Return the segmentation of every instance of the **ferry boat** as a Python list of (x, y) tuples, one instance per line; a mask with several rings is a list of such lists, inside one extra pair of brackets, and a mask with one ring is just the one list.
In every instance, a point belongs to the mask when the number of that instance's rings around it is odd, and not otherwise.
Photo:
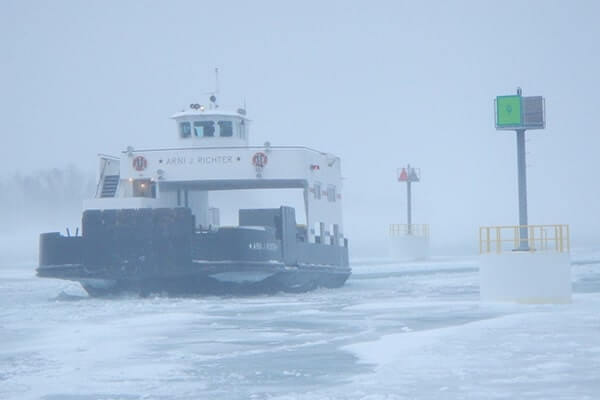
[[(342, 286), (351, 274), (348, 258), (348, 241), (343, 232), (341, 194), (342, 182), (340, 157), (301, 146), (249, 146), (249, 120), (244, 109), (226, 110), (218, 106), (214, 95), (206, 105), (194, 104), (173, 116), (177, 129), (176, 145), (169, 148), (135, 149), (130, 146), (117, 157), (99, 154), (99, 179), (95, 197), (84, 202), (81, 234), (41, 233), (37, 276), (77, 281), (92, 296), (114, 295), (120, 293), (182, 295), (209, 294), (300, 292), (322, 287), (333, 288)], [(212, 204), (211, 196), (215, 191), (242, 190), (258, 190), (263, 189), (296, 189), (303, 194), (303, 210), (288, 206), (261, 209), (243, 208), (237, 209), (238, 225), (221, 227), (219, 204)], [(297, 211), (305, 217), (304, 225), (296, 221)]]

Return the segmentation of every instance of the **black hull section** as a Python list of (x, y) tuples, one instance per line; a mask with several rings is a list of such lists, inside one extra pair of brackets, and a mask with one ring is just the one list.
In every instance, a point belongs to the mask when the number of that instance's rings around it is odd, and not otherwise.
[(337, 237), (317, 238), (317, 243), (305, 242), (306, 230), (296, 225), (293, 208), (283, 207), (279, 209), (257, 210), (241, 210), (239, 228), (224, 228), (214, 231), (196, 231), (190, 209), (85, 211), (83, 218), (83, 237), (66, 237), (56, 233), (42, 234), (40, 238), (40, 264), (37, 270), (37, 276), (78, 281), (91, 296), (109, 296), (122, 294), (183, 296), (198, 295), (233, 295), (269, 294), (279, 292), (303, 292), (321, 287), (334, 288), (341, 287), (352, 273), (348, 265), (347, 241)]
[[(280, 292), (299, 293), (321, 288), (337, 288), (343, 286), (350, 275), (350, 270), (309, 267), (290, 267), (278, 268), (268, 265), (258, 266), (236, 265), (219, 265), (210, 272), (200, 270), (186, 274), (155, 277), (138, 274), (95, 274), (84, 266), (77, 265), (40, 267), (37, 271), (38, 276), (78, 281), (90, 296), (99, 297), (105, 296), (134, 295), (144, 296), (155, 295), (178, 296), (211, 295), (243, 295), (274, 294)], [(249, 269), (256, 279), (243, 280), (248, 276)], [(212, 272), (216, 269), (220, 270), (216, 274)]]

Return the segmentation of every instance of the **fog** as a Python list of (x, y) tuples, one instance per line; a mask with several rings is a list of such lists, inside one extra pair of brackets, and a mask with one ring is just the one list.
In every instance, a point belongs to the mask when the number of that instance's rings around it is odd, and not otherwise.
[[(547, 129), (527, 133), (529, 223), (570, 223), (573, 246), (595, 245), (600, 228), (597, 176), (600, 166), (597, 127), (600, 57), (596, 50), (600, 31), (597, 21), (600, 6), (594, 1), (414, 2), (222, 2), (9, 1), (0, 4), (0, 127), (3, 183), (1, 195), (3, 232), (11, 233), (15, 226), (29, 226), (35, 233), (43, 215), (57, 215), (56, 208), (75, 210), (83, 192), (66, 188), (60, 201), (43, 191), (36, 194), (21, 191), (12, 177), (39, 176), (71, 165), (85, 177), (94, 177), (97, 153), (117, 154), (130, 144), (138, 148), (172, 145), (176, 139), (175, 124), (168, 117), (192, 102), (206, 102), (206, 92), (214, 90), (213, 68), (219, 67), (222, 104), (235, 106), (246, 104), (252, 125), (250, 141), (255, 144), (303, 145), (340, 155), (345, 179), (343, 192), (345, 227), (353, 255), (376, 255), (386, 251), (387, 224), (405, 222), (404, 188), (395, 181), (396, 168), (408, 163), (422, 170), (422, 181), (414, 186), (414, 223), (431, 223), (432, 247), (438, 253), (475, 251), (479, 225), (517, 223), (516, 135), (494, 131), (493, 98), (523, 88), (524, 95), (541, 95), (546, 97)], [(62, 230), (70, 222), (58, 223), (52, 230)], [(24, 193), (37, 199), (20, 201)]]
[[(600, 165), (597, 117), (600, 106), (600, 2), (544, 0), (466, 1), (231, 1), (1, 0), (0, 5), (0, 345), (0, 399), (132, 399), (282, 399), (593, 399), (600, 393), (598, 315), (600, 307)], [(342, 199), (347, 246), (335, 246), (339, 231), (295, 229), (288, 212), (248, 214), (246, 223), (261, 226), (278, 219), (277, 232), (258, 227), (191, 232), (189, 214), (167, 211), (128, 213), (89, 219), (90, 240), (38, 234), (80, 229), (83, 201), (97, 193), (98, 153), (118, 156), (130, 145), (137, 150), (178, 146), (178, 132), (171, 116), (192, 104), (206, 104), (215, 87), (214, 70), (219, 69), (219, 105), (246, 108), (250, 119), (250, 144), (304, 146), (340, 156), (344, 188), (321, 192), (324, 201)], [(494, 97), (515, 93), (519, 86), (525, 96), (545, 96), (547, 127), (526, 133), (529, 224), (570, 224), (571, 247), (564, 251), (562, 239), (528, 252), (513, 252), (512, 241), (505, 240), (505, 253), (477, 256), (479, 226), (518, 224), (516, 134), (496, 131), (494, 124)], [(396, 180), (396, 170), (408, 164), (421, 170), (421, 181), (413, 185), (413, 224), (430, 223), (431, 251), (428, 259), (405, 263), (388, 256), (388, 224), (406, 223), (406, 188)], [(237, 224), (238, 208), (293, 206), (299, 223), (308, 221), (302, 189), (220, 191), (209, 194), (209, 205), (220, 209), (221, 225)], [(160, 183), (132, 179), (131, 190), (151, 195)], [(114, 172), (108, 167), (107, 194), (114, 188)], [(490, 288), (504, 290), (507, 296), (489, 297)], [(229, 292), (234, 289), (267, 289), (263, 292)], [(141, 156), (133, 167), (150, 166)], [(38, 241), (42, 244), (42, 260), (37, 263)], [(490, 302), (498, 297), (516, 302)]]

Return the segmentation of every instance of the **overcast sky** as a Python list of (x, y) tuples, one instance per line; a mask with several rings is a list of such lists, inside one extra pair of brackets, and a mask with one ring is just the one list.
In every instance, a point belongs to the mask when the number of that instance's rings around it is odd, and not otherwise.
[(251, 140), (253, 144), (304, 145), (340, 155), (345, 178), (344, 197), (346, 233), (359, 249), (385, 247), (387, 224), (404, 221), (404, 188), (395, 181), (396, 168), (408, 163), (421, 168), (423, 180), (414, 187), (415, 223), (431, 223), (433, 246), (444, 249), (459, 245), (475, 247), (480, 224), (517, 224), (516, 135), (494, 131), (493, 100), (496, 95), (511, 94), (521, 85), (524, 95), (544, 95), (547, 107), (547, 130), (528, 132), (529, 223), (570, 223), (575, 246), (597, 244), (600, 237), (600, 143), (597, 126), (600, 109), (600, 44), (599, 1), (361, 1), (268, 2), (256, 1), (0, 1), (0, 127), (3, 174), (74, 164), (92, 172), (96, 167), (96, 153), (116, 154), (130, 144), (138, 148), (173, 144), (177, 132), (169, 116), (191, 102), (205, 102), (204, 93), (213, 89), (213, 68), (220, 67), (222, 103), (238, 106), (245, 99), (252, 125)]

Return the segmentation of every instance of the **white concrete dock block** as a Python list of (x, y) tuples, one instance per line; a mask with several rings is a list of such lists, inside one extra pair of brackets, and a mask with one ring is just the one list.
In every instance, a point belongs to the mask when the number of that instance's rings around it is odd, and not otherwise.
[(429, 236), (403, 235), (391, 235), (389, 239), (389, 247), (390, 257), (395, 260), (419, 260), (429, 258)]
[(480, 255), (480, 293), (482, 301), (506, 301), (522, 303), (570, 303), (572, 296), (570, 256), (568, 252), (541, 251), (514, 251), (498, 253), (488, 253)]

